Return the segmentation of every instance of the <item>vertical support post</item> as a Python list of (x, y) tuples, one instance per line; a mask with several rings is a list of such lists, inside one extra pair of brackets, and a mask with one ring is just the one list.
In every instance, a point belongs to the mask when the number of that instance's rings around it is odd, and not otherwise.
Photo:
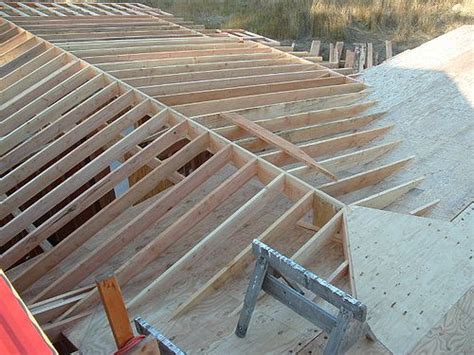
[(318, 40), (313, 40), (311, 44), (311, 47), (309, 53), (310, 56), (319, 56), (320, 52), (320, 50), (321, 42)]
[(256, 303), (257, 297), (262, 287), (263, 282), (268, 268), (268, 263), (267, 259), (262, 256), (259, 256), (256, 262), (256, 266), (252, 275), (250, 281), (245, 297), (243, 307), (241, 311), (235, 334), (241, 338), (245, 337), (247, 331), (251, 316), (254, 310)]
[(345, 334), (349, 326), (349, 324), (352, 318), (352, 313), (343, 308), (341, 308), (338, 316), (336, 325), (333, 329), (329, 335), (329, 339), (327, 344), (324, 350), (324, 355), (336, 355), (344, 353), (344, 346)]
[(336, 42), (335, 51), (335, 60), (338, 64), (340, 62), (342, 55), (344, 44), (344, 42), (340, 41), (342, 42)]
[(367, 68), (369, 68), (373, 67), (373, 44), (371, 43), (367, 43)]
[(359, 64), (360, 66), (360, 62), (361, 48), (359, 43), (355, 43), (354, 46), (354, 62), (353, 69), (354, 67), (354, 72), (357, 73), (360, 71)]
[(360, 49), (359, 66), (359, 71), (361, 71), (365, 68), (366, 60), (366, 53), (367, 47), (365, 43), (362, 43)]
[(103, 305), (118, 349), (122, 348), (128, 341), (134, 337), (129, 319), (127, 310), (123, 299), (120, 287), (114, 275), (96, 281), (96, 282)]
[(346, 52), (346, 54), (344, 66), (346, 68), (354, 68), (355, 56), (355, 52), (351, 50), (347, 49)]
[(330, 43), (329, 54), (329, 60), (328, 60), (331, 64), (334, 60), (334, 44), (332, 43)]
[(385, 41), (386, 49), (386, 60), (390, 59), (391, 57), (392, 59), (392, 41), (388, 40)]

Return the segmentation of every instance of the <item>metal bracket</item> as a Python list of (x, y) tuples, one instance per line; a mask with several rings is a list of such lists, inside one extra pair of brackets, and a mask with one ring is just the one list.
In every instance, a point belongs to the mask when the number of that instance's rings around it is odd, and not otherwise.
[[(367, 309), (364, 304), (288, 258), (258, 240), (254, 240), (252, 244), (253, 252), (257, 258), (255, 269), (252, 273), (235, 333), (238, 337), (245, 338), (251, 317), (254, 310), (259, 292), (264, 291), (285, 305), (329, 334), (329, 339), (324, 354), (342, 354), (362, 336), (367, 335), (368, 329), (366, 322)], [(304, 287), (335, 307), (340, 310), (336, 317), (311, 300), (306, 297), (298, 285)], [(276, 276), (281, 276), (286, 283), (281, 282)]]
[(145, 335), (150, 335), (158, 340), (159, 349), (162, 355), (186, 355), (186, 353), (184, 352), (166, 337), (157, 330), (152, 326), (140, 317), (137, 317), (133, 320), (138, 333)]

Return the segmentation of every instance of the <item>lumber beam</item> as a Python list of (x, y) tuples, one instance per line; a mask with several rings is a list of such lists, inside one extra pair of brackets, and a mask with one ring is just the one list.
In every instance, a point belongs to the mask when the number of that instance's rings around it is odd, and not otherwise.
[(255, 215), (255, 211), (257, 211), (274, 198), (278, 193), (283, 191), (284, 185), (284, 176), (280, 175), (236, 211), (214, 230), (188, 251), (179, 261), (169, 268), (154, 281), (138, 294), (129, 304), (130, 308), (133, 304), (135, 299), (138, 299), (142, 294), (149, 293), (151, 289), (157, 290), (171, 280), (173, 274), (196, 258), (198, 255), (211, 248), (214, 240), (222, 239), (231, 235), (246, 222)]
[[(152, 223), (160, 219), (185, 196), (197, 187), (195, 184), (190, 184), (189, 179), (185, 179), (180, 184), (176, 185), (139, 215), (126, 225), (117, 231), (87, 256), (54, 282), (37, 295), (33, 300), (36, 301), (64, 292), (71, 288), (81, 281), (96, 269), (101, 263), (114, 255), (135, 238), (141, 232)], [(157, 169), (161, 175), (159, 180), (163, 180), (167, 176), (178, 169), (198, 154), (206, 150), (209, 142), (208, 132), (205, 132), (182, 149), (174, 159), (170, 159), (164, 162)], [(149, 219), (147, 224), (141, 220), (143, 216), (148, 214), (154, 217)], [(154, 208), (157, 204), (160, 208)]]
[[(158, 200), (128, 224), (125, 228), (134, 227), (139, 232), (145, 230), (149, 224), (155, 222), (162, 209), (170, 210), (168, 199), (171, 202), (182, 199), (182, 197), (202, 184), (202, 183), (228, 163), (231, 156), (231, 147), (227, 146), (221, 150), (195, 171), (191, 175), (166, 193), (163, 198)], [(129, 280), (135, 276), (160, 253), (162, 245), (165, 249), (173, 242), (172, 235), (166, 239), (162, 236), (161, 238), (157, 238), (145, 248), (140, 251), (136, 254), (125, 264), (120, 267), (116, 272), (116, 276), (121, 284), (126, 284)], [(91, 293), (88, 297), (82, 300), (62, 315), (61, 319), (90, 308), (97, 302), (97, 294)], [(148, 220), (148, 224), (143, 222)]]

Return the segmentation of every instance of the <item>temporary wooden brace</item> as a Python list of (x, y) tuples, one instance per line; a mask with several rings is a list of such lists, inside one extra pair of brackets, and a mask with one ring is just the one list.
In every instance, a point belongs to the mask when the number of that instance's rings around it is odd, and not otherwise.
[[(349, 118), (355, 116), (377, 103), (369, 101), (364, 103), (337, 107), (288, 115), (256, 120), (253, 122), (264, 128), (273, 132), (277, 132), (285, 130), (303, 128), (309, 126), (321, 125), (327, 122), (332, 122)], [(249, 132), (237, 126), (229, 126), (213, 128), (215, 132), (231, 140), (238, 140), (250, 136)]]
[(312, 167), (316, 169), (325, 175), (335, 180), (337, 180), (336, 176), (326, 169), (317, 164), (312, 158), (299, 148), (291, 144), (286, 140), (276, 135), (251, 121), (247, 120), (243, 117), (235, 114), (223, 114), (224, 118), (227, 118), (240, 127), (252, 133), (271, 144), (275, 145), (281, 149), (286, 153)]
[[(358, 165), (364, 165), (387, 153), (400, 144), (400, 141), (398, 141), (389, 143), (367, 148), (356, 151), (356, 152), (344, 154), (331, 158), (319, 161), (318, 163), (337, 173), (337, 172), (352, 168)], [(305, 166), (290, 169), (288, 171), (297, 176), (305, 176), (311, 172), (309, 168)]]
[[(361, 146), (387, 133), (393, 126), (387, 126), (344, 135), (333, 138), (324, 139), (313, 143), (306, 143), (298, 144), (299, 147), (308, 154), (313, 157), (333, 153), (353, 147)], [(266, 160), (278, 166), (283, 166), (291, 164), (298, 161), (281, 150), (274, 152), (266, 153), (259, 155)]]
[(96, 282), (107, 317), (118, 349), (122, 348), (128, 341), (134, 337), (129, 318), (128, 313), (124, 303), (120, 287), (114, 275), (101, 279)]
[[(367, 333), (367, 327), (365, 323), (367, 310), (362, 303), (301, 266), (292, 260), (282, 255), (258, 240), (254, 240), (251, 247), (257, 259), (255, 269), (250, 279), (249, 284), (235, 334), (240, 337), (245, 337), (260, 289), (264, 291), (294, 311), (319, 327), (329, 334), (329, 339), (324, 354), (342, 354), (359, 338)], [(304, 297), (304, 292), (293, 283), (303, 286), (340, 310), (337, 318), (313, 302)], [(280, 282), (277, 278), (280, 274), (287, 283)], [(352, 327), (358, 330), (351, 334), (348, 328)]]
[[(383, 116), (383, 113), (371, 114), (373, 115), (362, 116), (319, 124), (313, 125), (308, 125), (304, 127), (291, 129), (291, 125), (288, 125), (290, 129), (285, 129), (278, 131), (277, 135), (291, 143), (295, 144), (313, 139), (316, 139), (333, 135), (350, 131), (354, 131), (379, 119)], [(272, 145), (258, 138), (244, 138), (246, 139), (235, 140), (239, 145), (253, 152), (259, 153), (272, 146)]]

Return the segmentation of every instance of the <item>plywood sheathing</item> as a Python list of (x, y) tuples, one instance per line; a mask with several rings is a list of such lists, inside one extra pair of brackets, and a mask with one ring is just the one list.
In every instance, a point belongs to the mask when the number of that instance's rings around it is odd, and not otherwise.
[[(347, 223), (350, 255), (355, 287), (355, 295), (368, 306), (368, 324), (378, 339), (394, 354), (405, 354), (411, 352), (416, 345), (473, 285), (474, 265), (472, 246), (472, 230), (467, 223), (453, 223), (427, 218), (423, 218), (354, 206), (347, 209)], [(461, 348), (455, 348), (454, 352), (461, 352)], [(459, 347), (469, 346), (466, 342)]]
[(449, 220), (473, 200), (474, 172), (474, 161), (471, 157), (474, 146), (474, 41), (474, 26), (463, 26), (411, 50), (406, 51), (378, 66), (363, 72), (362, 80), (373, 88), (370, 99), (379, 101), (378, 108), (389, 112), (381, 119), (384, 124), (395, 123), (394, 129), (383, 139), (402, 137), (406, 140), (392, 155), (401, 157), (409, 152), (417, 156), (416, 169), (407, 169), (394, 177), (394, 183), (415, 177), (415, 172), (428, 177), (422, 187), (402, 201), (395, 203), (391, 208), (396, 211), (401, 211), (441, 198), (441, 202), (433, 209), (432, 217)]
[[(419, 341), (412, 351), (415, 354), (443, 352), (472, 353), (474, 350), (474, 286), (467, 291), (433, 327)], [(469, 231), (474, 230), (474, 203), (472, 203), (455, 217), (451, 222), (456, 225), (461, 225)]]

